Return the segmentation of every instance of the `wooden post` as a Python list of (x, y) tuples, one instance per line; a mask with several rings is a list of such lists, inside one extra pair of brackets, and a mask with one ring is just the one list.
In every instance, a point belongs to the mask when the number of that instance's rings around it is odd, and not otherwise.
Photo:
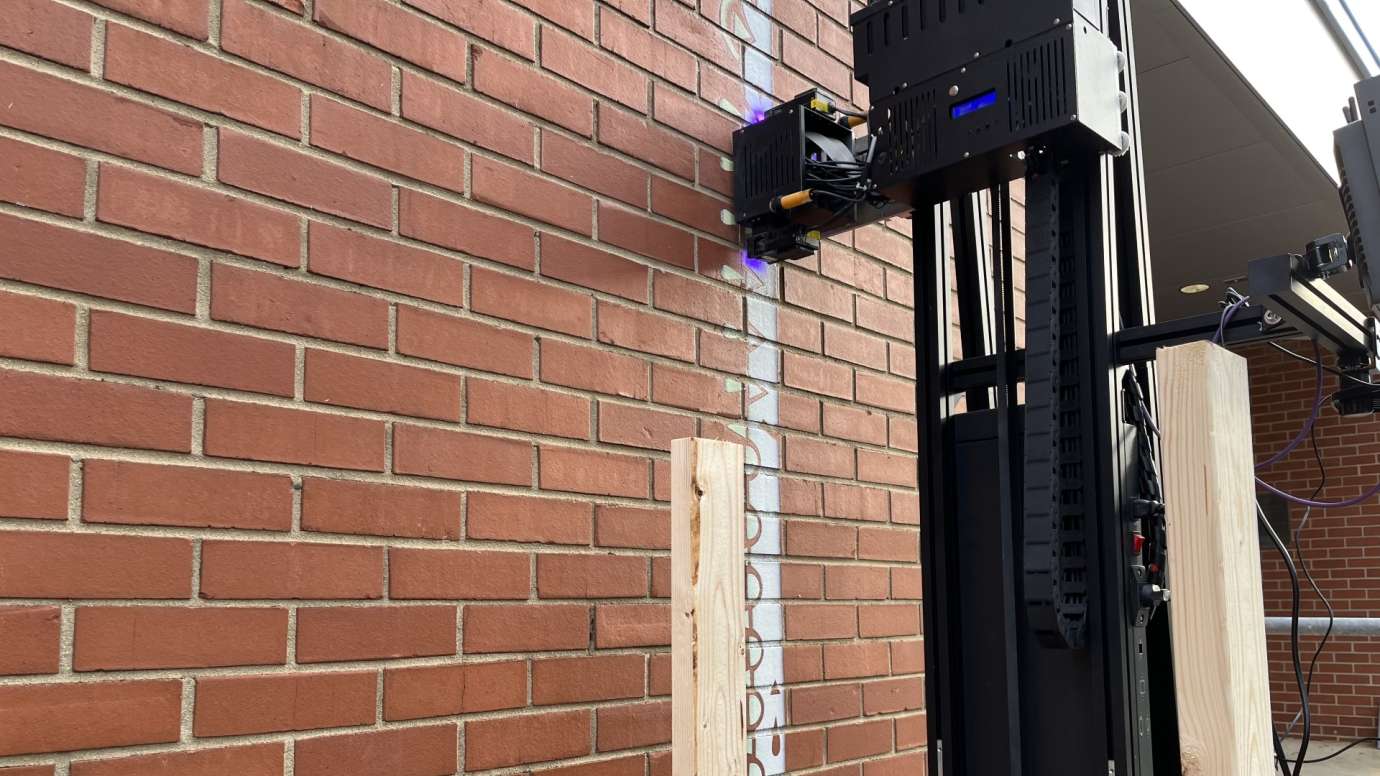
[(678, 439), (672, 443), (672, 776), (744, 776), (746, 772), (746, 647), (744, 623), (745, 590), (744, 449), (738, 444), (701, 439)]
[(1181, 748), (1181, 765), (1183, 776), (1270, 776), (1274, 771), (1260, 556), (1257, 522), (1247, 364), (1243, 358), (1215, 345), (1199, 342), (1158, 350), (1157, 363), (1159, 411), (1167, 518), (1168, 585), (1172, 595), (1169, 607)]

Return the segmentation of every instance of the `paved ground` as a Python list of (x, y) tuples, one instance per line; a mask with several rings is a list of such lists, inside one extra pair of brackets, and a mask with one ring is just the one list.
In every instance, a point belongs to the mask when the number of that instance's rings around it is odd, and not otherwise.
[[(1306, 765), (1302, 772), (1308, 776), (1380, 776), (1380, 750), (1375, 749), (1375, 744), (1371, 743), (1357, 746), (1345, 754), (1323, 763)], [(1330, 741), (1314, 742), (1310, 744), (1309, 759), (1326, 755), (1338, 749), (1341, 744)], [(1290, 740), (1285, 742), (1285, 751), (1291, 754), (1297, 751), (1298, 741)]]

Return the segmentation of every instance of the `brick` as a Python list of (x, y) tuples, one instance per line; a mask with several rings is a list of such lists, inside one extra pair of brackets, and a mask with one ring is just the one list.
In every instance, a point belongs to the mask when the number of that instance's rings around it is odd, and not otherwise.
[(222, 677), (201, 677), (197, 679), (193, 731), (199, 738), (304, 730), (372, 724), (375, 720), (377, 675), (372, 672), (351, 672), (347, 673), (307, 673)]
[(375, 599), (383, 596), (384, 553), (381, 547), (289, 542), (206, 541), (202, 545), (200, 595), (208, 599)]
[(820, 401), (811, 397), (783, 392), (777, 396), (779, 418), (778, 423), (782, 427), (812, 433), (819, 433), (821, 429), (821, 416)]
[(596, 513), (596, 532), (595, 541), (598, 546), (650, 549), (670, 549), (670, 524), (668, 511), (627, 507), (599, 506)]
[(202, 167), (202, 126), (200, 122), (110, 94), (80, 83), (63, 79), (10, 63), (0, 63), (0, 92), (7, 96), (0, 106), (0, 125), (188, 174), (200, 174)]
[(603, 701), (643, 697), (645, 688), (644, 656), (638, 654), (619, 654), (533, 660), (533, 705), (546, 705)]
[(892, 492), (891, 498), (892, 523), (912, 525), (919, 525), (919, 514), (918, 495), (914, 493), (902, 493)]
[(322, 0), (315, 4), (314, 18), (322, 26), (355, 38), (421, 67), (461, 82), (466, 80), (468, 51), (465, 39), (453, 31), (402, 8), (380, 0)]
[(292, 84), (184, 45), (117, 24), (107, 24), (104, 75), (107, 80), (262, 128), (288, 137), (299, 138), (301, 133), (301, 90)]
[(671, 619), (669, 606), (665, 604), (638, 604), (604, 605), (596, 606), (596, 620), (595, 624), (596, 646), (600, 649), (651, 646), (669, 646), (671, 642)]
[[(79, 157), (6, 138), (0, 138), (0, 184), (0, 200), (75, 218), (83, 214), (83, 201), (86, 173), (85, 164)], [(1, 15), (12, 6), (2, 6), (0, 10)], [(17, 0), (21, 5), (29, 0)]]
[(549, 131), (542, 131), (542, 169), (549, 174), (585, 188), (640, 208), (645, 208), (648, 201), (648, 173), (611, 155), (598, 152), (590, 147)]
[(887, 440), (888, 416), (865, 409), (852, 406), (843, 406), (826, 403), (823, 406), (823, 433), (827, 436), (853, 441), (879, 445), (885, 445)]
[(592, 327), (592, 304), (589, 296), (522, 278), (475, 267), (471, 273), (471, 307), (476, 312), (579, 337), (589, 337)]
[(6, 648), (0, 655), (0, 675), (20, 675), (57, 674), (59, 666), (61, 610), (57, 607), (0, 606), (0, 631), (6, 634)]
[(588, 236), (592, 234), (592, 199), (586, 194), (556, 184), (515, 167), (477, 156), (473, 161), (472, 174), (473, 196), (477, 201)]
[(857, 530), (851, 526), (817, 522), (795, 520), (785, 523), (785, 545), (787, 554), (800, 557), (816, 557), (855, 558), (857, 542)]
[(780, 343), (815, 353), (821, 352), (822, 348), (821, 322), (815, 317), (804, 315), (788, 308), (777, 308), (777, 331), (770, 337)]
[(790, 771), (823, 765), (824, 759), (825, 729), (793, 731), (786, 733), (781, 743), (782, 753), (785, 757), (785, 766)]
[(656, 16), (656, 31), (696, 53), (703, 59), (716, 62), (735, 71), (740, 70), (742, 58), (741, 46), (737, 44), (726, 45), (719, 32), (711, 22), (693, 10), (666, 0), (655, 0)]
[(397, 668), (385, 669), (383, 719), (393, 721), (525, 707), (527, 700), (527, 661), (511, 661)]
[(333, 533), (453, 540), (459, 538), (460, 493), (404, 486), (325, 479), (308, 477), (303, 479), (301, 526), (303, 530)]
[(921, 709), (924, 704), (924, 680), (920, 677), (909, 678), (886, 680), (866, 683), (863, 687), (864, 715), (869, 715)]
[(801, 307), (810, 311), (851, 322), (853, 318), (853, 294), (846, 288), (792, 267), (788, 267), (782, 272), (783, 298), (787, 303)]
[(911, 452), (919, 452), (918, 423), (913, 419), (890, 417), (889, 422), (889, 443), (891, 447)]
[(223, 193), (211, 191), (123, 168), (101, 164), (96, 216), (100, 221), (143, 231), (198, 245), (260, 259), (284, 266), (297, 266), (300, 262), (300, 219), (295, 215)]
[(666, 599), (671, 597), (671, 571), (670, 558), (665, 556), (652, 557), (651, 588), (651, 594), (652, 598)]
[(299, 663), (311, 663), (455, 655), (457, 610), (452, 606), (371, 606), (367, 607), (324, 607), (302, 608), (298, 610), (296, 658)]
[[(651, 0), (605, 0), (606, 4), (613, 7), (639, 21), (644, 25), (651, 25)], [(604, 14), (603, 19), (611, 18), (609, 14)]]
[(920, 570), (917, 566), (907, 568), (891, 568), (891, 595), (893, 599), (922, 599), (923, 588)]
[(211, 456), (360, 470), (383, 471), (385, 430), (383, 422), (300, 410), (211, 399), (205, 402), (205, 453)]
[(524, 333), (500, 328), (476, 321), (400, 305), (397, 312), (397, 347), (399, 353), (444, 363), (523, 378), (532, 377), (533, 336)]
[(526, 552), (494, 552), (463, 550), (402, 548), (395, 547), (389, 549), (389, 597), (395, 600), (424, 599), (524, 600), (528, 597), (531, 583), (530, 558)]
[(528, 120), (465, 92), (449, 88), (435, 81), (405, 70), (402, 83), (401, 116), (461, 140), (529, 164), (533, 161), (533, 125)]
[(860, 332), (854, 329), (835, 325), (825, 322), (824, 327), (824, 355), (879, 370), (885, 370), (887, 366), (887, 343), (883, 340)]
[(854, 459), (852, 447), (805, 437), (789, 436), (786, 441), (785, 462), (788, 471), (827, 476), (850, 478), (854, 477)]
[(865, 481), (879, 483), (913, 487), (917, 485), (918, 469), (917, 460), (913, 457), (867, 450), (858, 450), (858, 478)]
[(70, 773), (74, 776), (184, 776), (215, 776), (231, 773), (241, 776), (280, 776), (283, 770), (284, 746), (277, 742), (244, 746), (161, 753), (120, 758), (77, 761), (72, 763)]
[(382, 58), (243, 0), (225, 0), (221, 23), (221, 46), (226, 51), (275, 70), (385, 111), (389, 109), (391, 98), (391, 65)]
[(516, 0), (518, 4), (539, 15), (579, 35), (587, 40), (592, 40), (594, 36), (594, 4), (592, 0)]
[[(780, 578), (780, 598), (785, 599), (812, 599), (817, 600), (823, 598), (823, 569), (820, 565), (802, 564), (781, 564), (779, 568)], [(750, 577), (755, 575), (750, 571)]]
[(912, 269), (913, 259), (911, 243), (901, 235), (895, 233), (880, 225), (871, 225), (854, 231), (854, 243), (858, 250), (906, 271)]
[(540, 349), (541, 379), (547, 383), (640, 400), (647, 398), (649, 369), (646, 362), (635, 357), (543, 338)]
[(915, 385), (913, 381), (887, 377), (859, 371), (857, 378), (857, 402), (903, 413), (914, 414), (916, 405)]
[(585, 398), (527, 386), (469, 378), (466, 383), (469, 394), (467, 420), (468, 424), (502, 428), (579, 439), (588, 439), (590, 435), (590, 401)]
[(188, 598), (191, 591), (192, 547), (188, 540), (166, 538), (62, 533), (6, 532), (0, 547), (0, 564), (8, 573), (0, 579), (0, 598)]
[(81, 11), (46, 0), (13, 0), (0, 8), (0, 44), (84, 71), (90, 69), (92, 16)]
[[(72, 304), (19, 294), (0, 293), (0, 355), (29, 360), (71, 365), (74, 361), (76, 308)], [(4, 145), (0, 142), (0, 153)]]
[(217, 174), (219, 180), (232, 186), (381, 228), (392, 227), (392, 186), (385, 181), (277, 144), (266, 142), (240, 132), (221, 128), (219, 134)]
[(743, 298), (741, 294), (721, 285), (699, 282), (673, 273), (657, 272), (655, 276), (655, 288), (654, 303), (658, 309), (724, 327), (741, 330), (743, 326)]
[(826, 517), (856, 520), (886, 522), (889, 514), (889, 496), (887, 491), (837, 483), (824, 483), (824, 513)]
[(535, 231), (529, 227), (504, 218), (500, 218), (407, 189), (401, 189), (399, 193), (400, 234), (432, 244), (528, 270), (535, 268)]
[(912, 604), (880, 605), (864, 606), (859, 608), (859, 633), (864, 638), (907, 636), (919, 635), (921, 629), (919, 607)]
[(638, 556), (620, 556), (608, 554), (538, 554), (537, 559), (537, 594), (543, 598), (638, 598), (647, 596), (649, 580), (646, 558)]
[(80, 380), (0, 369), (0, 394), (7, 398), (0, 408), (0, 434), (20, 438), (189, 453), (191, 440), (191, 397), (170, 394), (153, 389), (93, 380)]
[[(182, 607), (80, 607), (76, 611), (73, 668), (78, 671), (219, 667), (223, 666), (284, 664), (287, 653), (288, 611), (280, 608), (183, 608)], [(233, 632), (234, 639), (224, 637)]]
[(465, 179), (464, 169), (467, 153), (464, 149), (421, 131), (391, 120), (358, 110), (319, 95), (311, 95), (311, 145), (382, 169), (457, 192), (463, 192)]
[(852, 644), (832, 644), (824, 645), (823, 657), (824, 663), (824, 677), (831, 680), (878, 676), (886, 676), (889, 671), (889, 650), (884, 642), (861, 642)]
[(663, 366), (659, 363), (651, 368), (651, 401), (688, 410), (705, 411), (727, 417), (742, 417), (742, 385), (740, 381), (698, 371), (679, 369), (672, 366)]
[(406, 0), (407, 4), (422, 10), (529, 60), (535, 59), (535, 24), (530, 18), (508, 5), (491, 0), (473, 0), (457, 3), (446, 0)]
[(597, 453), (582, 449), (561, 448), (542, 445), (540, 452), (540, 485), (541, 489), (645, 499), (648, 495), (648, 481), (647, 462), (645, 458), (604, 453)]
[(694, 436), (697, 424), (693, 417), (627, 405), (599, 402), (599, 441), (606, 443), (660, 450), (669, 452), (671, 441), (678, 438)]
[[(601, 17), (600, 43), (602, 47), (654, 74), (686, 89), (693, 90), (696, 84), (696, 59), (693, 55), (654, 35), (650, 31), (615, 14), (603, 13)], [(651, 22), (649, 12), (644, 22)]]
[(404, 365), (309, 348), (306, 353), (305, 378), (305, 398), (309, 401), (411, 416), (459, 421), (461, 384), (457, 376)]
[(175, 742), (179, 740), (182, 682), (158, 681), (33, 684), (0, 686), (0, 756)]
[(209, 28), (209, 13), (207, 0), (94, 0), (97, 4), (135, 17), (172, 31), (201, 40), (207, 40)]
[(388, 303), (382, 300), (267, 273), (250, 271), (217, 263), (212, 269), (211, 315), (213, 319), (312, 337), (382, 349), (388, 343)]
[(852, 725), (831, 727), (827, 730), (829, 762), (837, 762), (862, 758), (890, 752), (892, 747), (892, 720), (877, 720)]
[(290, 344), (198, 327), (186, 326), (112, 312), (94, 310), (90, 313), (88, 341), (90, 369), (97, 371), (291, 397), (294, 390), (295, 348)]
[(859, 557), (864, 559), (914, 563), (919, 561), (919, 545), (917, 532), (909, 529), (898, 529), (865, 527), (859, 529), (859, 542), (858, 551)]
[(476, 492), (469, 494), (467, 512), (467, 537), (471, 539), (556, 544), (589, 545), (591, 537), (591, 507), (588, 503)]
[(782, 48), (782, 59), (783, 63), (799, 72), (809, 80), (819, 84), (833, 94), (847, 98), (851, 91), (852, 79), (849, 67), (835, 60), (820, 56), (819, 49), (803, 39), (790, 35), (785, 35)]
[(0, 214), (0, 239), (7, 248), (0, 256), (0, 277), (7, 279), (189, 314), (195, 311), (197, 275), (197, 261), (192, 257), (144, 247), (109, 238)]
[(654, 213), (731, 241), (737, 240), (738, 227), (725, 225), (721, 219), (721, 212), (727, 204), (704, 193), (655, 175), (651, 184), (651, 208)]
[(532, 772), (538, 776), (643, 776), (646, 767), (644, 754), (635, 754), (630, 756), (578, 765), (551, 768)]
[(858, 636), (857, 607), (848, 605), (792, 604), (785, 607), (785, 631), (787, 639), (798, 640), (852, 639)]
[(677, 227), (654, 220), (643, 215), (600, 202), (598, 214), (599, 222), (599, 239), (603, 242), (670, 264), (692, 270), (694, 263), (694, 239), (691, 234)]
[(0, 451), (0, 517), (57, 520), (66, 520), (69, 484), (69, 460), (66, 456), (46, 455), (14, 451)]
[(671, 741), (671, 704), (668, 700), (654, 702), (608, 707), (600, 707), (597, 711), (597, 730), (596, 749), (601, 752), (644, 747), (667, 743)]
[(791, 688), (788, 696), (790, 720), (793, 725), (810, 724), (857, 717), (861, 714), (861, 690), (857, 684), (837, 684), (806, 688)]
[(132, 525), (155, 525), (285, 531), (292, 527), (292, 482), (288, 476), (196, 467), (167, 466), (126, 461), (86, 460), (83, 466), (82, 491), (82, 518), (84, 522)]
[(689, 362), (693, 362), (695, 347), (695, 329), (684, 322), (667, 317), (655, 315), (631, 308), (600, 301), (598, 305), (598, 338), (600, 342)]
[[(693, 179), (695, 173), (694, 146), (683, 138), (659, 126), (648, 122), (644, 117), (601, 104), (599, 108), (598, 140), (600, 144), (619, 151), (687, 180)], [(606, 13), (604, 19), (617, 18)]]
[(776, 372), (777, 355), (774, 348), (749, 342), (736, 336), (731, 336), (701, 329), (699, 333), (699, 361), (701, 366), (740, 375), (748, 375), (750, 365), (757, 366), (756, 372), (763, 377), (768, 371), (767, 365), (763, 363), (770, 356), (770, 372)]
[(886, 284), (886, 299), (899, 303), (907, 307), (914, 307), (914, 281), (911, 276), (899, 271), (888, 268), (885, 270)]
[(853, 369), (834, 360), (823, 359), (787, 351), (781, 361), (781, 369), (785, 384), (789, 387), (839, 399), (853, 399)]
[(732, 147), (731, 136), (742, 122), (715, 108), (690, 97), (686, 97), (659, 83), (653, 83), (654, 116), (656, 121), (675, 129), (725, 153), (731, 153)]
[(399, 424), (394, 430), (394, 472), (447, 479), (514, 485), (530, 485), (532, 478), (532, 447), (531, 443), (473, 434)]
[[(593, 134), (593, 100), (574, 87), (541, 73), (533, 68), (486, 49), (476, 48), (473, 55), (474, 65), (473, 83), (476, 90), (514, 108), (549, 121), (588, 138)], [(483, 4), (494, 5), (491, 0)]]
[(295, 744), (294, 773), (298, 776), (328, 776), (347, 772), (355, 776), (444, 776), (455, 773), (458, 765), (457, 744), (458, 729), (454, 723), (434, 726), (381, 730), (299, 740)]
[(826, 570), (826, 598), (833, 600), (882, 600), (888, 598), (890, 586), (888, 569), (868, 566), (828, 566)]
[(866, 297), (859, 297), (857, 307), (857, 320), (859, 326), (892, 337), (909, 342), (914, 336), (915, 328), (913, 311)]
[(464, 614), (464, 653), (468, 654), (586, 649), (589, 645), (590, 629), (589, 606), (566, 604), (529, 604), (466, 606)]
[(818, 516), (822, 515), (822, 499), (818, 482), (781, 477), (778, 481), (781, 503), (781, 513), (786, 514)]
[(552, 235), (543, 233), (541, 238), (542, 250), (541, 273), (546, 276), (643, 303), (648, 302), (648, 267), (601, 250)]
[(468, 721), (465, 725), (465, 768), (467, 772), (587, 755), (590, 751), (591, 713), (588, 709), (520, 715), (501, 719)]
[(464, 303), (464, 264), (437, 253), (373, 238), (358, 232), (312, 222), (309, 229), (310, 270), (315, 273), (420, 298), (458, 306)]
[(924, 745), (928, 742), (926, 715), (923, 713), (895, 718), (895, 741), (897, 750), (919, 747)]
[(849, 286), (881, 296), (884, 290), (884, 271), (880, 266), (831, 241), (826, 241), (820, 254), (820, 268), (823, 275)]

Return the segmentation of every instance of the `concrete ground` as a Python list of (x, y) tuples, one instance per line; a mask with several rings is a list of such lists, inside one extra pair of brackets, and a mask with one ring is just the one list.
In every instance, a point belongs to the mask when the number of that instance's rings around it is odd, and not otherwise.
[[(1326, 762), (1306, 765), (1303, 772), (1309, 776), (1380, 776), (1380, 751), (1373, 742), (1359, 745), (1342, 755)], [(1315, 741), (1310, 744), (1308, 758), (1313, 759), (1326, 755), (1337, 750), (1344, 744), (1331, 741)], [(1299, 742), (1295, 740), (1285, 740), (1285, 751), (1292, 754), (1297, 752)]]

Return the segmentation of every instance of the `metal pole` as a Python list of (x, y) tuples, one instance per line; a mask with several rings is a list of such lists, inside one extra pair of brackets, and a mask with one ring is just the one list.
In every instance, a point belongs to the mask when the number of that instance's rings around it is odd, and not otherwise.
[[(1380, 618), (1368, 618), (1358, 617), (1350, 618), (1340, 617), (1335, 619), (1332, 630), (1333, 636), (1380, 636)], [(1326, 632), (1329, 624), (1329, 617), (1305, 617), (1299, 619), (1299, 631), (1301, 635), (1320, 636)], [(1289, 634), (1291, 630), (1292, 617), (1266, 617), (1266, 633), (1271, 634)]]

